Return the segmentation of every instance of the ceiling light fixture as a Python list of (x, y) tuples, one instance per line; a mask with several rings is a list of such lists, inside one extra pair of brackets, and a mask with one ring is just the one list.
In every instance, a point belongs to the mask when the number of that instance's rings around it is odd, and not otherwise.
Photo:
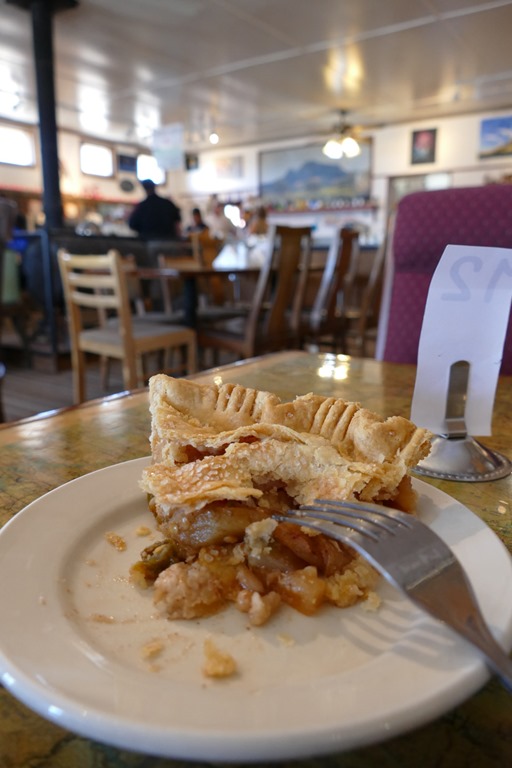
[(325, 155), (331, 159), (340, 159), (343, 157), (352, 158), (358, 156), (361, 152), (361, 148), (359, 143), (352, 134), (351, 126), (347, 125), (346, 120), (346, 111), (340, 111), (340, 125), (335, 138), (331, 138), (327, 141), (322, 150)]
[(214, 145), (218, 144), (219, 142), (219, 135), (214, 131), (213, 130), (210, 134), (209, 139), (210, 143)]

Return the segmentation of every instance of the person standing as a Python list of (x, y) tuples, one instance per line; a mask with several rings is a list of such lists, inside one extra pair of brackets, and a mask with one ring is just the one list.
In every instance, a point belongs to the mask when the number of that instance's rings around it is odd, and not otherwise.
[(145, 180), (141, 182), (146, 194), (146, 199), (137, 204), (128, 221), (130, 228), (138, 233), (140, 238), (146, 240), (177, 239), (181, 238), (181, 211), (172, 201), (157, 194), (155, 183), (151, 180)]

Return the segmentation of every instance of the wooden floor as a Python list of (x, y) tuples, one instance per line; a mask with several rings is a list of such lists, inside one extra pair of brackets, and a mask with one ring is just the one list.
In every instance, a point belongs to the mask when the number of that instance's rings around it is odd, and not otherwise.
[[(7, 369), (2, 389), (3, 408), (5, 421), (12, 421), (39, 413), (71, 405), (73, 405), (72, 374), (69, 368), (57, 372), (24, 367), (21, 363), (7, 359), (5, 363)], [(113, 363), (110, 372), (107, 392), (102, 389), (98, 363), (91, 362), (88, 367), (87, 378), (87, 400), (124, 390), (123, 389), (120, 367)]]
[[(32, 345), (33, 354), (29, 365), (24, 359), (18, 335), (8, 326), (3, 326), (0, 349), (0, 360), (6, 367), (6, 373), (0, 391), (4, 422), (14, 421), (52, 410), (73, 405), (73, 384), (70, 358), (69, 354), (60, 354), (57, 362), (49, 353), (50, 345), (39, 341)], [(110, 360), (108, 388), (103, 390), (98, 357), (91, 356), (88, 365), (86, 381), (86, 394), (88, 400), (124, 391), (120, 361)]]
[[(0, 352), (0, 360), (6, 367), (6, 373), (0, 389), (1, 402), (3, 402), (4, 422), (14, 421), (59, 408), (73, 405), (73, 383), (69, 356), (60, 356), (58, 370), (51, 364), (49, 358), (34, 355), (31, 366), (27, 366), (19, 349), (1, 347)], [(86, 392), (88, 400), (124, 391), (120, 362), (114, 360), (110, 361), (107, 389), (103, 389), (98, 358), (92, 356), (88, 363), (86, 382)], [(234, 357), (221, 355), (219, 363), (231, 362)]]

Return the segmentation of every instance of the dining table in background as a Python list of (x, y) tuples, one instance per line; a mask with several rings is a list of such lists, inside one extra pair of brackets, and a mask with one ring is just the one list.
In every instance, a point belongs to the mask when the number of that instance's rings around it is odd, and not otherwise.
[[(29, 503), (61, 484), (103, 467), (148, 455), (150, 422), (147, 389), (115, 395), (0, 427), (1, 495), (0, 525), (5, 524)], [(512, 697), (494, 677), (484, 687), (460, 705), (431, 722), (388, 741), (337, 754), (285, 763), (289, 766), (347, 768), (505, 768), (512, 760)], [(191, 378), (201, 382), (230, 382), (275, 392), (285, 400), (310, 392), (357, 401), (384, 416), (397, 414), (409, 417), (416, 367), (329, 354), (319, 355), (296, 351), (273, 354), (200, 373)], [(5, 689), (0, 689), (0, 766), (8, 768), (104, 768), (177, 768), (191, 763), (139, 754), (110, 746), (74, 734), (32, 712)], [(512, 476), (491, 482), (469, 483), (421, 478), (449, 494), (481, 518), (512, 552)], [(512, 457), (512, 389), (510, 376), (501, 378), (495, 404), (492, 436), (482, 439), (489, 448)]]
[(199, 299), (198, 282), (199, 278), (207, 278), (216, 277), (225, 280), (232, 280), (243, 275), (254, 278), (261, 272), (259, 267), (240, 266), (226, 267), (204, 266), (198, 264), (182, 265), (178, 266), (154, 267), (140, 267), (127, 269), (128, 273), (133, 272), (141, 281), (183, 280), (183, 300), (184, 324), (195, 329), (197, 325), (197, 312)]

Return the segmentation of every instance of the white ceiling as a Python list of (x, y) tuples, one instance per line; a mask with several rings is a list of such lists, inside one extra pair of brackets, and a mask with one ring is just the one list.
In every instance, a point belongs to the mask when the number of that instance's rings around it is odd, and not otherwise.
[[(223, 146), (329, 133), (337, 122), (337, 110), (348, 109), (351, 122), (372, 126), (473, 112), (512, 108), (512, 0), (225, 0), (80, 0), (79, 7), (56, 14), (54, 21), (55, 72), (59, 126), (122, 142), (148, 138), (153, 128), (179, 122), (184, 124), (187, 149), (203, 149), (210, 129), (216, 128)], [(32, 46), (31, 15), (0, 0), (0, 116), (24, 122), (37, 122), (36, 90)]]

